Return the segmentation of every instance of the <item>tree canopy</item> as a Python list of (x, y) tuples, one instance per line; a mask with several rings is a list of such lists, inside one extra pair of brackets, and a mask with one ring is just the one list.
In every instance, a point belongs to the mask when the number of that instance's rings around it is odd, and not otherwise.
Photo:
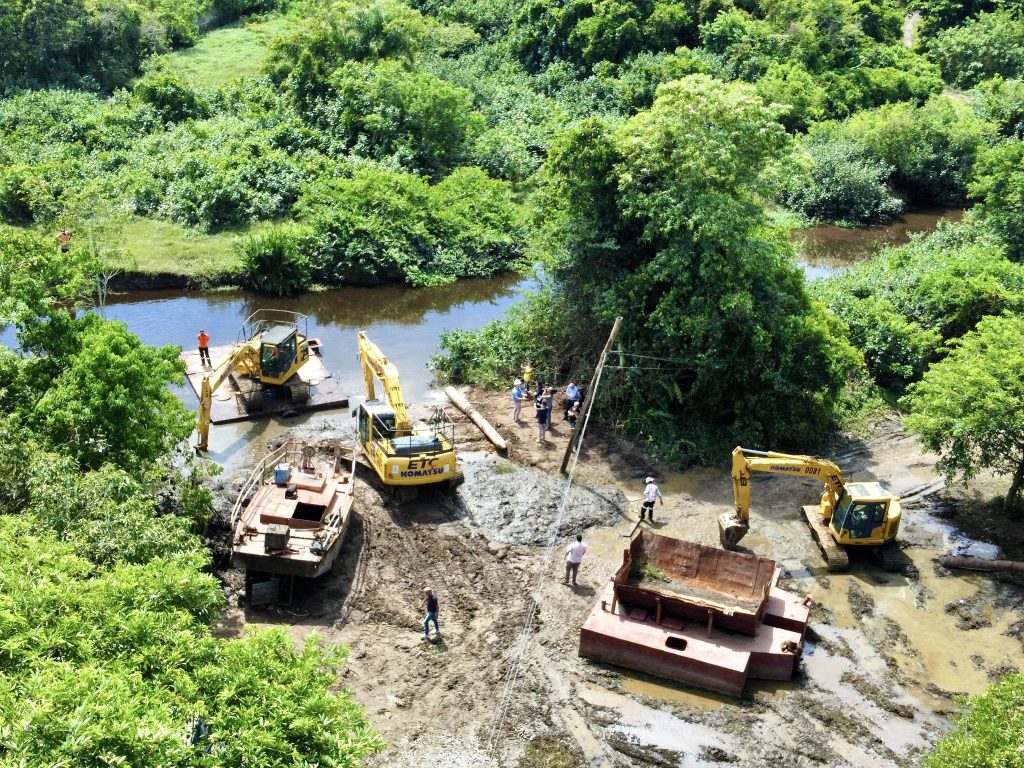
[(982, 318), (975, 330), (952, 342), (948, 356), (930, 367), (919, 382), (911, 386), (905, 402), (911, 410), (905, 421), (908, 427), (919, 433), (925, 447), (939, 455), (937, 467), (950, 481), (959, 476), (966, 482), (985, 468), (1011, 475), (1012, 481), (1004, 502), (1007, 508), (1019, 507), (1024, 489), (1024, 346), (1020, 343), (1024, 330), (1024, 316), (1007, 314)]
[[(784, 236), (770, 227), (756, 197), (764, 188), (763, 168), (783, 162), (789, 141), (783, 129), (751, 85), (724, 85), (698, 74), (660, 87), (652, 108), (618, 124), (587, 120), (556, 141), (545, 169), (545, 272), (553, 282), (551, 300), (559, 316), (572, 319), (562, 335), (544, 337), (546, 345), (539, 358), (549, 372), (583, 367), (596, 350), (597, 334), (582, 340), (571, 333), (577, 327), (607, 327), (617, 314), (625, 317), (620, 336), (624, 356), (608, 384), (610, 408), (632, 433), (671, 455), (714, 460), (730, 441), (786, 443), (809, 439), (829, 421), (836, 394), (857, 357), (822, 309), (810, 302)], [(518, 319), (526, 326), (508, 331), (526, 348), (532, 327), (530, 316)], [(457, 334), (445, 338), (448, 350), (471, 349)], [(505, 357), (504, 366), (523, 357)], [(457, 359), (440, 365), (462, 365)]]

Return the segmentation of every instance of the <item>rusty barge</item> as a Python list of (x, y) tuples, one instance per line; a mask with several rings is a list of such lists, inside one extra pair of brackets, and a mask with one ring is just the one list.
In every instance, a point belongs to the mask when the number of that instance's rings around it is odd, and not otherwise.
[(812, 601), (782, 589), (777, 585), (781, 571), (773, 560), (710, 547), (641, 530), (632, 540), (621, 565), (597, 601), (581, 630), (579, 655), (729, 695), (740, 696), (748, 679), (789, 680), (797, 668)]
[(353, 513), (355, 466), (354, 452), (335, 442), (331, 456), (319, 455), (314, 445), (290, 438), (279, 448), (268, 454), (252, 472), (242, 488), (231, 513), (232, 542), (231, 551), (232, 564), (249, 572), (315, 578), (330, 570), (337, 559)]

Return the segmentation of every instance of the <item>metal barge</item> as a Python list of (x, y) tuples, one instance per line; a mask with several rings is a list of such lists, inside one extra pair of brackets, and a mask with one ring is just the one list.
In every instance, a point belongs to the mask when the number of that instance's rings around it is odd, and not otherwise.
[(315, 578), (330, 570), (338, 556), (353, 513), (355, 466), (354, 452), (335, 442), (332, 456), (319, 455), (314, 445), (290, 438), (281, 447), (267, 455), (253, 471), (242, 488), (231, 512), (232, 544), (231, 563), (250, 572)]
[(642, 530), (634, 537), (620, 567), (599, 598), (581, 630), (579, 655), (730, 695), (740, 696), (748, 678), (787, 680), (793, 676), (800, 656), (812, 601), (779, 588), (777, 584), (781, 571), (772, 560), (684, 541)]

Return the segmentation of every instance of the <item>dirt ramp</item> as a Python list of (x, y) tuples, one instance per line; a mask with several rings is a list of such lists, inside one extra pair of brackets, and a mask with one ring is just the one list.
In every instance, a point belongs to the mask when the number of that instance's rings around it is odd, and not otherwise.
[[(482, 453), (462, 453), (460, 457), (466, 481), (458, 490), (452, 501), (488, 539), (512, 545), (543, 545), (548, 543), (557, 517), (566, 485), (565, 477), (552, 475), (532, 468), (519, 466), (492, 454)], [(586, 488), (574, 485), (570, 491), (558, 534), (565, 537), (596, 525), (609, 525), (618, 522), (624, 515), (626, 500), (621, 491)]]

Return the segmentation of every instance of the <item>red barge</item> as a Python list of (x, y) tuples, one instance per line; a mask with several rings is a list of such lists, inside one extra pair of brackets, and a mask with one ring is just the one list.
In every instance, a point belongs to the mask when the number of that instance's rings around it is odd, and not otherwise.
[(786, 591), (777, 585), (782, 570), (770, 559), (710, 547), (641, 530), (624, 553), (623, 563), (599, 598), (581, 630), (579, 655), (733, 696), (740, 696), (748, 679), (788, 680), (794, 675), (802, 650), (812, 599)]

